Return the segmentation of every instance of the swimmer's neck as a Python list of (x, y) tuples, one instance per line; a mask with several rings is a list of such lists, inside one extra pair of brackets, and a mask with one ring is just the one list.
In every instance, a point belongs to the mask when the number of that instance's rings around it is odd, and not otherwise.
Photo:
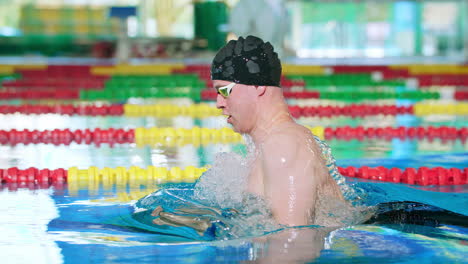
[(294, 121), (290, 114), (286, 103), (279, 103), (268, 108), (263, 108), (260, 112), (259, 110), (255, 125), (248, 135), (252, 138), (254, 145), (258, 146), (264, 142), (272, 131), (281, 124), (286, 122), (290, 122), (294, 123)]

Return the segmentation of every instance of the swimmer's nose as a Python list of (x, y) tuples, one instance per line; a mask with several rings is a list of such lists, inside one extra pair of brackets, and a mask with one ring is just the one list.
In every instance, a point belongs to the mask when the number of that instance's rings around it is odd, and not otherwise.
[(225, 108), (226, 104), (226, 97), (225, 99), (222, 95), (218, 94), (217, 96), (216, 103), (216, 107), (219, 109)]

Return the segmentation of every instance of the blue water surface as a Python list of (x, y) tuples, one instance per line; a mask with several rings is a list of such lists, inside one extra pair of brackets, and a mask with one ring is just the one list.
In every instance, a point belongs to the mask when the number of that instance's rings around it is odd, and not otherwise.
[[(313, 226), (298, 228), (294, 232), (300, 242), (292, 244), (286, 249), (277, 245), (286, 242), (281, 234), (291, 231), (281, 230), (258, 237), (249, 237), (224, 240), (218, 240), (214, 237), (203, 237), (187, 228), (158, 229), (132, 218), (135, 201), (126, 203), (108, 201), (104, 191), (91, 195), (85, 191), (81, 191), (78, 196), (58, 195), (52, 197), (58, 206), (60, 214), (48, 224), (48, 231), (54, 238), (66, 263), (207, 263), (220, 262), (224, 263), (249, 262), (278, 260), (282, 263), (290, 262), (307, 263), (334, 263), (339, 262), (378, 263), (463, 263), (468, 253), (468, 228), (449, 224), (441, 224), (433, 226), (406, 224), (364, 224), (328, 230)], [(426, 204), (430, 208), (443, 209), (460, 215), (468, 219), (468, 186), (459, 186), (458, 192), (444, 192), (424, 190), (420, 187), (401, 184), (370, 182), (348, 179), (353, 187), (362, 191), (365, 205), (375, 205), (388, 202), (411, 201)], [(191, 185), (184, 184), (179, 194), (187, 199), (191, 199)], [(167, 206), (174, 206), (178, 199), (162, 196), (160, 201), (167, 201)], [(392, 161), (381, 159), (377, 161), (389, 165), (393, 162), (413, 162), (409, 160)], [(456, 155), (458, 160), (465, 160), (467, 155)], [(431, 156), (429, 160), (436, 161), (441, 157)]]
[[(8, 191), (8, 187), (0, 192), (2, 211), (0, 230), (4, 235), (0, 240), (0, 251), (3, 257), (2, 263), (221, 263), (257, 262), (274, 263), (466, 263), (468, 252), (468, 230), (465, 225), (446, 223), (427, 225), (400, 223), (369, 223), (330, 229), (313, 226), (280, 230), (262, 235), (220, 240), (215, 236), (203, 236), (187, 228), (157, 229), (133, 218), (134, 204), (142, 197), (157, 190), (158, 186), (117, 187), (95, 190), (86, 185), (76, 192), (68, 189), (36, 190), (23, 189)], [(150, 165), (164, 167), (204, 166), (213, 162), (215, 152), (243, 150), (241, 144), (173, 147), (136, 147), (130, 144), (112, 147), (104, 145), (99, 147), (83, 145), (57, 146), (40, 144), (36, 145), (3, 146), (0, 160), (3, 168), (16, 166), (23, 169), (33, 166), (40, 168), (99, 167), (134, 166), (145, 167)], [(379, 166), (405, 168), (410, 167), (435, 166), (463, 168), (468, 164), (468, 155), (466, 143), (459, 140), (450, 142), (405, 140), (380, 141), (376, 140), (352, 141), (330, 140), (330, 144), (339, 166)], [(449, 211), (468, 223), (468, 185), (452, 186), (418, 186), (347, 179), (348, 183), (359, 190), (364, 203), (371, 206), (393, 202), (409, 201), (427, 205), (426, 211), (442, 212)], [(195, 124), (172, 120), (168, 122), (153, 118), (74, 118), (52, 115), (38, 117), (22, 116), (22, 122), (12, 122), (17, 117), (3, 116), (2, 129), (31, 129), (118, 127), (170, 126), (190, 127)], [(458, 117), (444, 125), (466, 126), (466, 118)], [(217, 127), (220, 123), (210, 125), (208, 121), (200, 121), (204, 127)], [(418, 120), (413, 125), (432, 125)], [(362, 121), (351, 120), (357, 125)]]

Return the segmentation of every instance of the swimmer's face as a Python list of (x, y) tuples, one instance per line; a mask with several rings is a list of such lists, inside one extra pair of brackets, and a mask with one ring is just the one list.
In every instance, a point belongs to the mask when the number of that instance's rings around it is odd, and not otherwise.
[[(219, 80), (214, 80), (213, 83), (214, 87), (218, 92), (216, 105), (218, 109), (222, 109), (223, 115), (227, 115), (227, 122), (233, 126), (234, 131), (241, 133), (249, 133), (254, 127), (256, 115), (256, 106), (257, 94), (255, 91), (255, 86), (239, 84), (233, 84), (232, 82)], [(229, 90), (229, 94), (225, 93)], [(219, 89), (223, 90), (225, 91), (219, 91)]]

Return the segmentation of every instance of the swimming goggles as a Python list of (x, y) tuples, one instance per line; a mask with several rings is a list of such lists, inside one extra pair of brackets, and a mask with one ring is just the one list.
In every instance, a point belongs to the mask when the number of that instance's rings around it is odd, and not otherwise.
[(225, 98), (227, 98), (230, 94), (232, 92), (232, 88), (237, 84), (235, 83), (231, 83), (227, 85), (217, 88), (217, 93), (221, 95)]

